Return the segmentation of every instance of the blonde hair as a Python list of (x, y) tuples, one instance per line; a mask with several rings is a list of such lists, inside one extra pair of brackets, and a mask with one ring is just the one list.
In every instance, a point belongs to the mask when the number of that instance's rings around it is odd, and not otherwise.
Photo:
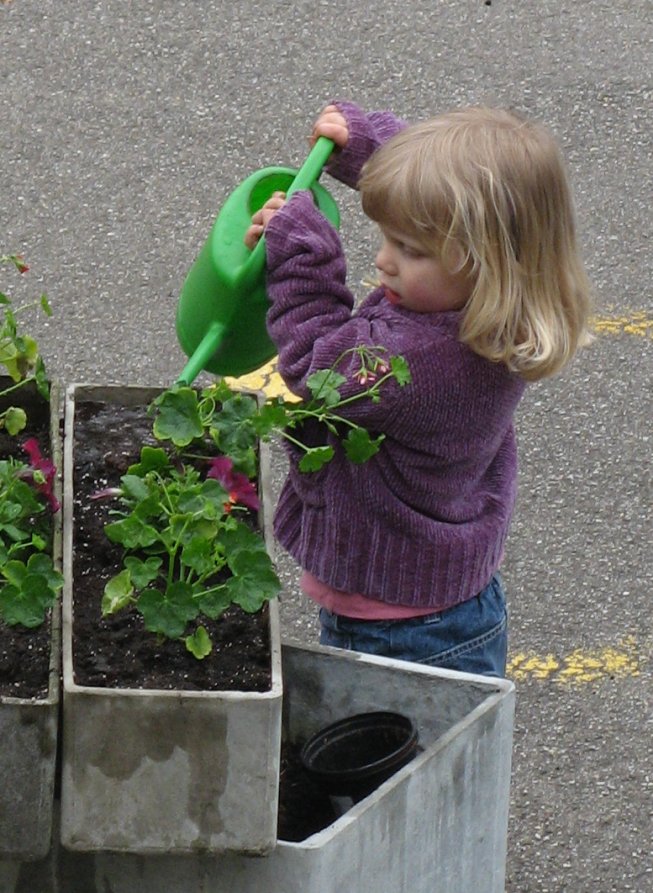
[(554, 374), (570, 360), (578, 347), (589, 340), (587, 325), (591, 304), (589, 283), (577, 248), (573, 202), (564, 160), (555, 140), (546, 128), (505, 110), (478, 107), (454, 111), (405, 129), (385, 144), (365, 164), (359, 184), (364, 212), (378, 223), (413, 236), (427, 253), (446, 259), (463, 257), (457, 268), (468, 270), (474, 284), (464, 309), (459, 337), (473, 350), (493, 362), (502, 362), (526, 379), (535, 380)]

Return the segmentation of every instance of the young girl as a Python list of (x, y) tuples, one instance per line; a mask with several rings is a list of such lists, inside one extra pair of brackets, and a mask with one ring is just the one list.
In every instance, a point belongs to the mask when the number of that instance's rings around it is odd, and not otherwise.
[[(324, 109), (312, 135), (330, 137), (338, 147), (327, 170), (360, 192), (363, 210), (380, 228), (381, 246), (376, 259), (380, 283), (357, 310), (345, 282), (346, 267), (338, 234), (314, 206), (309, 192), (298, 192), (288, 202), (278, 193), (253, 218), (245, 240), (251, 248), (265, 230), (270, 333), (279, 350), (278, 369), (292, 392), (307, 398), (306, 380), (315, 370), (330, 368), (347, 349), (360, 345), (385, 348), (388, 357), (403, 355), (411, 372), (411, 384), (384, 383), (380, 402), (360, 399), (349, 406), (348, 416), (374, 434), (385, 434), (379, 453), (363, 465), (353, 465), (328, 431), (306, 425), (304, 442), (330, 442), (336, 457), (318, 473), (300, 473), (294, 452), (275, 516), (275, 536), (302, 567), (301, 589), (319, 604), (323, 644), (487, 675), (505, 675), (508, 619), (499, 571), (516, 495), (517, 459), (512, 417), (528, 382), (554, 374), (569, 360), (585, 337), (590, 302), (588, 283), (577, 251), (571, 191), (560, 150), (546, 129), (506, 111), (478, 107), (455, 111), (409, 128), (389, 113), (364, 114), (355, 104), (340, 101)], [(347, 377), (344, 396), (363, 391), (356, 359), (350, 354), (338, 370)]]

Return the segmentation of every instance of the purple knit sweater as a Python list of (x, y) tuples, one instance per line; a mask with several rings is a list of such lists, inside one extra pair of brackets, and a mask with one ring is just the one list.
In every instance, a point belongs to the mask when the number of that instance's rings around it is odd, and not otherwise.
[[(477, 595), (499, 566), (515, 500), (517, 463), (512, 417), (524, 390), (524, 382), (501, 365), (482, 359), (457, 339), (460, 312), (419, 313), (391, 305), (377, 288), (355, 312), (353, 297), (345, 283), (346, 267), (338, 234), (316, 209), (308, 193), (297, 193), (273, 218), (266, 231), (270, 333), (279, 350), (279, 371), (292, 391), (306, 398), (306, 380), (314, 371), (330, 367), (345, 350), (356, 345), (380, 346), (407, 359), (413, 382), (401, 389), (394, 380), (385, 384), (379, 404), (365, 398), (348, 406), (347, 416), (385, 439), (378, 454), (361, 466), (350, 463), (335, 438), (317, 424), (307, 424), (298, 436), (307, 444), (332, 443), (336, 457), (319, 472), (304, 474), (296, 467), (301, 454), (290, 447), (290, 470), (275, 515), (275, 533), (280, 543), (302, 567), (335, 589), (358, 593), (393, 604), (444, 609)], [(367, 117), (350, 103), (338, 103), (350, 123), (350, 141), (329, 169), (342, 181), (355, 184), (362, 163), (378, 145), (403, 126), (392, 115), (380, 113)], [(348, 379), (341, 393), (351, 395), (365, 389), (356, 379), (356, 363), (337, 367)]]

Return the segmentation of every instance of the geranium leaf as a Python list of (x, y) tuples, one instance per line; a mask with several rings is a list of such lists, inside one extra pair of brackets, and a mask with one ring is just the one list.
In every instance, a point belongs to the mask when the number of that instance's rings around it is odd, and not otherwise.
[(255, 470), (255, 448), (257, 440), (257, 434), (253, 420), (257, 413), (258, 408), (256, 402), (253, 398), (241, 395), (235, 395), (223, 403), (219, 411), (215, 414), (210, 423), (211, 433), (217, 445), (222, 453), (231, 457), (235, 466), (251, 476)]
[(110, 615), (126, 607), (132, 600), (134, 589), (129, 569), (124, 569), (108, 581), (104, 588), (104, 592), (101, 604), (101, 611), (103, 616)]
[(140, 462), (129, 467), (128, 471), (128, 475), (136, 475), (144, 478), (146, 474), (152, 471), (162, 471), (170, 466), (168, 457), (164, 449), (157, 447), (145, 446), (141, 448)]
[(249, 569), (246, 574), (232, 577), (225, 583), (231, 602), (237, 604), (248, 613), (255, 613), (270, 599), (276, 597), (281, 588), (279, 579), (269, 565), (267, 568)]
[(195, 390), (189, 387), (177, 386), (166, 391), (155, 400), (154, 405), (157, 413), (153, 428), (155, 438), (162, 440), (170, 440), (177, 446), (181, 447), (186, 446), (197, 438), (201, 437), (204, 431), (199, 412), (197, 394)]
[(259, 437), (264, 437), (274, 430), (282, 428), (286, 426), (288, 418), (288, 411), (282, 398), (277, 398), (264, 404), (253, 422), (255, 431)]
[(22, 562), (17, 560), (13, 560), (6, 563), (6, 564), (2, 569), (3, 576), (7, 579), (8, 582), (20, 588), (23, 584), (28, 572), (26, 565)]
[(219, 586), (206, 591), (199, 597), (199, 604), (201, 612), (209, 618), (213, 620), (217, 619), (229, 606), (231, 602), (230, 594), (226, 586)]
[(313, 395), (314, 399), (319, 400), (327, 406), (332, 406), (339, 402), (341, 398), (338, 388), (344, 384), (347, 379), (343, 375), (332, 370), (319, 370), (307, 378), (307, 385)]
[(136, 589), (143, 589), (157, 578), (162, 564), (162, 559), (154, 556), (149, 557), (144, 561), (136, 557), (130, 556), (125, 557), (125, 565)]
[(390, 358), (390, 366), (392, 374), (400, 386), (403, 387), (411, 382), (411, 376), (408, 364), (403, 356), (394, 356)]
[(133, 514), (123, 519), (105, 525), (105, 533), (112, 542), (118, 543), (129, 549), (144, 548), (153, 544), (159, 537), (157, 530), (152, 526), (144, 523), (140, 518)]
[(300, 461), (299, 466), (300, 471), (305, 472), (312, 472), (320, 470), (326, 464), (331, 461), (334, 455), (334, 449), (330, 446), (322, 446), (308, 449)]
[(6, 430), (10, 435), (14, 436), (26, 428), (27, 416), (23, 409), (18, 407), (9, 407), (4, 416), (4, 422)]
[(201, 660), (210, 654), (213, 648), (211, 640), (207, 631), (204, 626), (199, 626), (193, 635), (185, 637), (186, 648), (196, 659)]
[(62, 588), (64, 580), (63, 575), (53, 567), (52, 558), (48, 555), (41, 552), (28, 557), (27, 568), (30, 574), (36, 574), (41, 576), (46, 579), (49, 587), (53, 590), (57, 590)]
[(21, 625), (29, 628), (33, 628), (42, 624), (48, 607), (54, 602), (54, 594), (48, 588), (46, 580), (38, 575), (30, 575), (25, 578), (21, 587), (9, 585), (4, 587), (0, 590), (0, 613), (7, 624), (12, 625)]
[(243, 523), (239, 523), (231, 529), (223, 532), (221, 536), (221, 543), (227, 556), (233, 556), (239, 551), (244, 550), (250, 552), (257, 551), (261, 551), (265, 553), (265, 544), (262, 538)]
[(121, 488), (125, 496), (135, 502), (140, 502), (148, 496), (149, 492), (148, 488), (142, 477), (134, 474), (126, 474), (121, 479)]
[(359, 427), (350, 430), (347, 437), (343, 442), (343, 447), (348, 459), (355, 464), (362, 464), (378, 452), (381, 444), (384, 439), (384, 435), (372, 438), (367, 430)]
[(195, 618), (199, 612), (199, 608), (193, 597), (193, 587), (183, 581), (177, 581), (168, 586), (164, 594), (155, 589), (147, 589), (140, 596), (137, 603), (138, 609), (143, 616), (145, 626), (149, 631), (162, 634), (170, 638), (179, 638), (183, 633), (187, 622)]
[(189, 568), (199, 575), (204, 575), (209, 574), (214, 567), (214, 547), (209, 537), (200, 539), (194, 538), (183, 547), (181, 555), (181, 561), (184, 566)]

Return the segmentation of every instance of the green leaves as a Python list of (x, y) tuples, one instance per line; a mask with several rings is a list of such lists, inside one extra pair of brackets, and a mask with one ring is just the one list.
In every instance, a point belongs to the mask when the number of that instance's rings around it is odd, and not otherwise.
[[(0, 580), (7, 581), (0, 584), (0, 619), (11, 625), (21, 625), (31, 628), (42, 624), (47, 612), (54, 602), (63, 582), (61, 574), (54, 569), (51, 557), (47, 553), (51, 544), (51, 517), (46, 511), (46, 500), (54, 512), (59, 507), (52, 491), (52, 480), (56, 471), (52, 463), (41, 456), (36, 439), (31, 439), (22, 446), (36, 450), (30, 465), (10, 459), (0, 461)], [(0, 364), (14, 383), (0, 392), (0, 397), (7, 398), (10, 393), (33, 381), (39, 393), (48, 401), (49, 387), (43, 362), (35, 339), (19, 330), (17, 316), (31, 305), (14, 308), (11, 297), (6, 292), (0, 292)], [(9, 405), (4, 399), (5, 409), (0, 414), (0, 425), (10, 436), (16, 436), (28, 426), (28, 416), (22, 407)], [(28, 273), (29, 268), (20, 254), (0, 255), (0, 267), (9, 266), (20, 274)], [(42, 295), (38, 303), (42, 312), (50, 317), (52, 312), (46, 296)]]
[(213, 478), (202, 479), (201, 472), (190, 463), (190, 455), (185, 460), (188, 464), (172, 463), (162, 448), (142, 447), (139, 463), (132, 465), (121, 479), (120, 493), (119, 519), (104, 525), (107, 538), (125, 549), (124, 568), (106, 583), (102, 604), (102, 614), (109, 615), (134, 605), (143, 617), (145, 628), (155, 634), (184, 641), (189, 651), (200, 660), (212, 650), (206, 627), (185, 636), (187, 625), (201, 614), (215, 620), (233, 602), (241, 604), (245, 610), (259, 610), (266, 600), (275, 596), (280, 587), (261, 537), (233, 515), (240, 510), (237, 493), (228, 493), (220, 481)]
[(42, 496), (28, 481), (34, 477), (32, 468), (25, 463), (10, 459), (0, 461), (0, 578), (6, 582), (0, 585), (0, 618), (10, 625), (20, 624), (29, 627), (39, 626), (43, 621), (47, 611), (55, 601), (63, 582), (61, 574), (54, 568), (50, 555), (46, 554), (51, 542), (51, 521)]
[[(152, 402), (153, 434), (162, 447), (142, 446), (140, 458), (121, 479), (118, 516), (104, 527), (108, 538), (125, 549), (124, 567), (106, 585), (101, 609), (105, 615), (133, 606), (141, 613), (146, 629), (160, 636), (182, 640), (190, 653), (200, 660), (213, 650), (208, 628), (198, 621), (203, 617), (214, 622), (232, 603), (253, 614), (279, 593), (280, 583), (260, 533), (237, 513), (258, 508), (258, 498), (248, 479), (256, 477), (259, 441), (279, 432), (301, 451), (299, 470), (309, 473), (318, 471), (335, 458), (337, 437), (349, 461), (358, 464), (369, 460), (379, 449), (385, 435), (374, 436), (347, 417), (346, 406), (358, 400), (380, 401), (382, 385), (393, 378), (401, 388), (411, 381), (407, 365), (401, 357), (386, 358), (384, 349), (360, 347), (344, 352), (332, 369), (316, 371), (306, 381), (312, 398), (300, 403), (275, 398), (260, 405), (254, 398), (230, 390), (223, 380), (200, 391), (178, 383)], [(331, 443), (305, 444), (300, 440), (305, 421), (319, 421), (334, 438)], [(211, 461), (205, 460), (207, 443), (214, 447)], [(349, 380), (338, 368), (341, 364), (351, 371)]]
[(393, 375), (400, 387), (404, 387), (411, 382), (411, 374), (407, 363), (404, 357), (400, 356), (395, 356), (390, 359), (390, 367), (392, 375)]
[(225, 585), (230, 601), (237, 604), (248, 613), (254, 613), (261, 609), (264, 603), (277, 595), (280, 588), (280, 582), (272, 567), (270, 559), (266, 553), (259, 551), (242, 552), (239, 553), (228, 562), (232, 575), (227, 581)]
[(101, 610), (103, 616), (109, 615), (121, 610), (131, 603), (133, 598), (134, 588), (129, 570), (125, 569), (110, 580), (105, 586), (103, 598), (101, 604)]
[(349, 431), (347, 438), (342, 442), (347, 456), (350, 461), (355, 464), (362, 464), (378, 452), (381, 444), (384, 439), (384, 435), (380, 435), (376, 438), (372, 438), (367, 430), (360, 428), (356, 428)]
[(197, 659), (202, 659), (212, 652), (212, 642), (205, 627), (199, 626), (193, 635), (187, 636), (184, 640), (188, 651), (192, 653)]
[(307, 385), (311, 392), (314, 399), (319, 400), (325, 407), (332, 407), (337, 405), (341, 399), (339, 389), (347, 380), (344, 376), (332, 370), (321, 370), (311, 375), (307, 380)]
[(170, 440), (178, 447), (186, 446), (196, 439), (202, 436), (204, 429), (199, 414), (196, 393), (191, 387), (177, 385), (166, 391), (156, 399), (153, 404), (158, 410), (154, 424), (154, 435), (161, 440)]
[(318, 471), (325, 465), (331, 461), (335, 453), (334, 447), (329, 446), (320, 446), (322, 447), (305, 448), (305, 452), (299, 462), (299, 470), (305, 473)]
[(148, 631), (161, 634), (169, 638), (180, 638), (184, 632), (188, 621), (193, 620), (199, 614), (199, 607), (193, 596), (193, 588), (189, 583), (182, 581), (177, 581), (170, 584), (164, 592), (151, 588), (146, 589), (138, 599), (137, 606), (144, 619), (145, 627)]
[(24, 429), (27, 423), (27, 416), (25, 410), (19, 407), (9, 407), (4, 414), (4, 426), (9, 434), (14, 436)]
[(30, 556), (26, 563), (16, 559), (6, 562), (1, 569), (2, 575), (8, 583), (0, 588), (0, 616), (9, 625), (22, 625), (29, 628), (39, 626), (44, 620), (47, 611), (54, 603), (63, 584), (63, 577), (53, 566), (51, 558), (45, 554), (37, 553)]
[[(37, 343), (31, 336), (20, 332), (16, 317), (28, 308), (29, 304), (14, 310), (11, 297), (6, 292), (0, 292), (0, 364), (13, 381), (14, 385), (0, 392), (0, 396), (4, 396), (17, 387), (21, 387), (30, 380), (34, 380), (38, 390), (45, 399), (49, 399), (49, 389), (44, 366)], [(26, 419), (24, 411), (10, 405), (0, 415), (0, 428), (4, 427), (13, 437), (26, 427)], [(13, 266), (20, 275), (30, 270), (20, 254), (0, 255), (0, 267)], [(52, 311), (46, 296), (42, 295), (37, 303), (46, 315), (51, 316)]]
[(121, 544), (127, 549), (133, 549), (146, 548), (156, 542), (159, 536), (155, 527), (146, 523), (134, 513), (119, 521), (111, 523), (105, 526), (105, 533), (112, 542)]

